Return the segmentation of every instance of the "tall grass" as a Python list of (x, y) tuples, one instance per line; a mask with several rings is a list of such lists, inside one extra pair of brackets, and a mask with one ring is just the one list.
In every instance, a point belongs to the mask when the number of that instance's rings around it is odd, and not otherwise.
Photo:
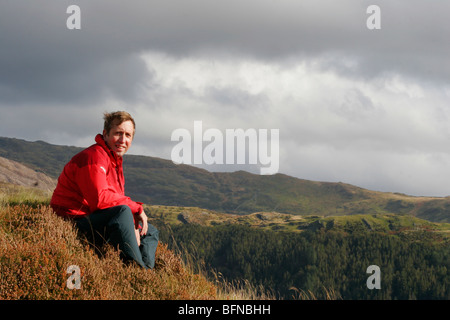
[[(159, 244), (156, 256), (156, 267), (152, 270), (143, 270), (136, 265), (123, 263), (115, 249), (107, 245), (103, 247), (99, 256), (90, 245), (77, 236), (77, 232), (71, 223), (56, 216), (49, 206), (42, 205), (36, 206), (23, 205), (6, 206), (0, 207), (0, 299), (127, 299), (137, 300), (142, 299), (217, 299), (217, 287), (201, 275), (189, 272), (180, 258), (171, 251), (163, 244)], [(69, 289), (66, 282), (70, 276), (67, 272), (67, 268), (72, 265), (79, 265), (81, 276), (81, 289)]]
[(48, 204), (50, 200), (51, 195), (51, 191), (46, 191), (38, 188), (28, 187), (16, 185), (0, 182), (0, 206), (12, 205), (19, 204), (25, 204), (33, 206), (40, 204)]
[(307, 290), (299, 289), (295, 287), (291, 287), (290, 290), (293, 291), (292, 298), (292, 299), (297, 300), (342, 300), (342, 297), (339, 292), (337, 292), (333, 289), (328, 289), (324, 287), (322, 288), (322, 292), (316, 293), (312, 292), (311, 290)]
[[(273, 298), (261, 293), (248, 282), (229, 282), (219, 276), (207, 279), (210, 272), (205, 269), (199, 260), (195, 260), (194, 253), (185, 253), (186, 260), (181, 258), (181, 250), (169, 250), (167, 244), (159, 243), (156, 255), (156, 262), (154, 270), (143, 270), (135, 264), (124, 264), (119, 255), (118, 251), (107, 244), (97, 250), (83, 238), (78, 235), (75, 227), (71, 222), (56, 216), (48, 204), (48, 194), (29, 188), (2, 185), (0, 192), (0, 299), (70, 299), (93, 300), (138, 300), (145, 299), (160, 300), (194, 299), (198, 300), (221, 299), (225, 300), (240, 299), (248, 300)], [(71, 274), (67, 273), (68, 267), (74, 265), (79, 266), (81, 275), (81, 289), (69, 289), (67, 282)]]
[(203, 260), (198, 253), (196, 247), (192, 242), (189, 251), (182, 243), (178, 243), (175, 239), (170, 225), (166, 224), (165, 229), (171, 239), (172, 249), (178, 258), (179, 257), (183, 260), (185, 268), (191, 273), (198, 274), (215, 284), (217, 299), (224, 300), (277, 300), (276, 294), (269, 289), (265, 288), (261, 285), (257, 286), (245, 279), (237, 280), (238, 279), (229, 280), (220, 272), (211, 268), (207, 268)]

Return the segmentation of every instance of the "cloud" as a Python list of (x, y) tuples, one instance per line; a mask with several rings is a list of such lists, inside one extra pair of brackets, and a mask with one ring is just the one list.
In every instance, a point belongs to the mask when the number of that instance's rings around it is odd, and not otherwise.
[(450, 48), (447, 39), (450, 34), (450, 24), (445, 13), (450, 9), (450, 3), (430, 4), (420, 1), (409, 1), (407, 5), (388, 1), (379, 1), (382, 11), (382, 30), (371, 31), (366, 28), (367, 3), (356, 1), (311, 0), (298, 2), (287, 0), (274, 1), (258, 0), (215, 2), (202, 0), (180, 1), (153, 1), (135, 0), (126, 4), (116, 0), (76, 1), (81, 8), (82, 30), (70, 31), (66, 27), (68, 1), (54, 1), (46, 0), (35, 3), (18, 0), (2, 6), (0, 39), (3, 45), (0, 54), (0, 86), (2, 101), (10, 103), (30, 102), (43, 99), (49, 102), (100, 100), (108, 93), (125, 100), (139, 94), (135, 89), (145, 79), (139, 54), (146, 51), (158, 51), (177, 58), (235, 56), (264, 61), (315, 60), (320, 56), (320, 68), (358, 77), (373, 77), (387, 72), (419, 77), (424, 81), (448, 81), (449, 67), (446, 61)]

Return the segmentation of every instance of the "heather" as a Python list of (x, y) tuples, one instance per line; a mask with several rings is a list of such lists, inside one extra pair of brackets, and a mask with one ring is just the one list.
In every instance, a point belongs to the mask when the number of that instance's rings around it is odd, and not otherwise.
[[(71, 222), (63, 220), (54, 214), (49, 206), (45, 205), (21, 205), (2, 206), (0, 210), (0, 299), (172, 299), (217, 299), (217, 287), (201, 275), (192, 273), (179, 257), (162, 243), (159, 245), (156, 255), (156, 267), (152, 270), (144, 270), (133, 264), (124, 264), (115, 249), (108, 245), (96, 250), (82, 238), (78, 237), (75, 229)], [(81, 276), (81, 289), (68, 289), (67, 280), (70, 276), (67, 272), (67, 268), (72, 265), (79, 265)]]

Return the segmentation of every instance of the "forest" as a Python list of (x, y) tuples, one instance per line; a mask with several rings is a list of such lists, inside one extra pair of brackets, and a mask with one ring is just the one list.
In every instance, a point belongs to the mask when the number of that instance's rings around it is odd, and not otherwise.
[[(280, 299), (294, 299), (298, 291), (313, 293), (316, 299), (327, 299), (329, 293), (333, 292), (333, 298), (349, 300), (358, 299), (371, 300), (450, 299), (450, 252), (447, 242), (424, 230), (413, 235), (405, 233), (395, 234), (359, 232), (350, 233), (325, 229), (309, 230), (299, 233), (270, 231), (239, 225), (204, 226), (189, 224), (171, 226), (160, 224), (162, 241), (169, 243), (169, 247), (178, 248), (188, 258), (196, 261), (198, 265), (204, 264), (204, 268), (231, 280), (247, 279), (252, 285), (263, 287), (273, 292)], [(370, 265), (379, 265), (381, 276), (381, 289), (369, 289), (366, 282), (370, 274), (365, 272)]]

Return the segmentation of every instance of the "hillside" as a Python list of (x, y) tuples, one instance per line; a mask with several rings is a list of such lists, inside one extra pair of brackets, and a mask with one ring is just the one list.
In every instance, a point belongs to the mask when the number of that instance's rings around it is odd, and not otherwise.
[[(107, 245), (100, 248), (100, 254), (94, 252), (93, 247), (83, 238), (78, 236), (74, 226), (68, 221), (62, 219), (55, 215), (48, 205), (50, 193), (38, 188), (1, 183), (0, 188), (0, 300), (170, 300), (253, 299), (268, 298), (268, 295), (256, 295), (256, 289), (251, 286), (244, 288), (220, 281), (210, 282), (196, 266), (182, 261), (180, 254), (168, 248), (167, 244), (161, 241), (157, 248), (155, 269), (144, 271), (135, 264), (123, 264), (117, 251)], [(73, 265), (80, 267), (81, 289), (70, 289), (66, 283), (70, 276), (66, 270)]]
[(49, 191), (53, 191), (56, 186), (56, 179), (50, 177), (40, 172), (37, 172), (22, 164), (15, 161), (0, 157), (0, 182), (23, 186), (33, 187), (37, 187), (44, 190)]
[[(195, 207), (147, 206), (146, 211), (171, 247), (181, 247), (198, 261), (203, 261), (207, 269), (215, 270), (228, 279), (247, 279), (252, 285), (271, 289), (284, 299), (295, 298), (295, 292), (310, 292), (319, 299), (326, 299), (363, 300), (450, 299), (450, 280), (448, 271), (450, 267), (450, 224), (431, 222), (407, 215), (393, 214), (373, 214), (342, 216), (303, 216), (266, 212), (259, 212), (243, 216), (222, 213)], [(366, 270), (370, 265), (377, 265), (381, 271), (381, 290), (369, 290), (365, 283), (368, 277)]]
[(303, 216), (273, 212), (258, 212), (246, 215), (227, 214), (195, 207), (178, 207), (154, 205), (150, 206), (146, 205), (145, 208), (148, 216), (155, 220), (159, 220), (164, 224), (172, 226), (189, 225), (194, 225), (208, 227), (215, 226), (240, 225), (258, 229), (276, 232), (289, 232), (300, 233), (304, 231), (316, 231), (320, 230), (351, 233), (356, 232), (373, 232), (385, 234), (418, 234), (422, 235), (424, 231), (433, 233), (441, 239), (446, 239), (450, 242), (450, 223), (438, 223), (432, 222), (408, 215), (390, 214), (368, 214), (344, 216)]
[[(409, 214), (422, 219), (437, 222), (450, 222), (450, 198), (413, 197), (401, 194), (377, 192), (342, 183), (317, 182), (300, 179), (281, 174), (266, 176), (257, 175), (242, 171), (230, 173), (216, 173), (186, 165), (175, 165), (172, 161), (153, 157), (130, 155), (125, 155), (124, 162), (127, 194), (134, 199), (148, 204), (161, 205), (198, 207), (227, 213), (246, 214), (263, 211), (300, 215), (319, 215), (328, 216), (362, 214)], [(58, 177), (65, 163), (82, 148), (52, 145), (41, 141), (31, 142), (18, 139), (0, 137), (0, 156), (19, 162), (38, 172), (42, 172), (54, 179)]]

